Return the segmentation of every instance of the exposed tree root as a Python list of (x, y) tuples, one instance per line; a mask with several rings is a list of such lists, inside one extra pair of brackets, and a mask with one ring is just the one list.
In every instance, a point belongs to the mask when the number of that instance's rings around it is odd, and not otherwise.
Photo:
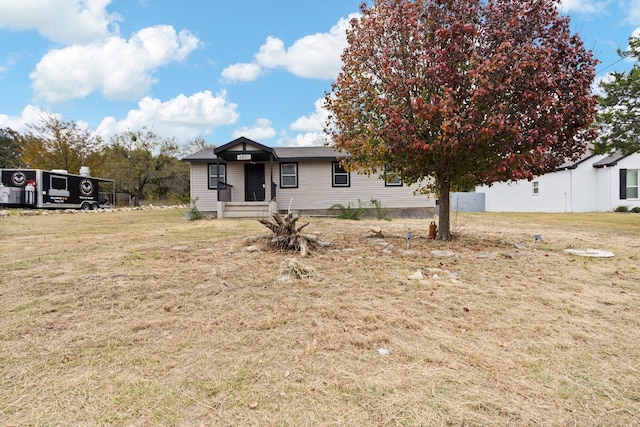
[(309, 255), (311, 247), (327, 247), (331, 243), (319, 240), (317, 236), (300, 233), (310, 223), (306, 223), (296, 228), (296, 223), (300, 217), (294, 216), (290, 213), (284, 216), (277, 213), (273, 213), (270, 219), (259, 219), (259, 221), (273, 232), (274, 236), (270, 241), (270, 245), (283, 250), (292, 250), (299, 253), (303, 257)]

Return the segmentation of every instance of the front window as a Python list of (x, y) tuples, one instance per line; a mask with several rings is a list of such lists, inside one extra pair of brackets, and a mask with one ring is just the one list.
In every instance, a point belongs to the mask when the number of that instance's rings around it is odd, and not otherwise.
[(389, 170), (385, 168), (384, 176), (385, 182), (385, 186), (401, 186), (403, 185), (401, 179), (400, 174), (395, 171), (391, 170)]
[(539, 182), (537, 181), (533, 181), (532, 184), (532, 191), (533, 195), (538, 195), (539, 193)]
[(298, 188), (298, 167), (297, 163), (284, 163), (280, 165), (280, 186), (283, 188)]
[(635, 199), (639, 198), (639, 194), (638, 175), (639, 169), (633, 170), (627, 170), (626, 185), (626, 194), (627, 198), (631, 199)]
[(332, 183), (333, 187), (350, 187), (350, 175), (337, 161), (332, 164)]
[(218, 183), (226, 183), (226, 165), (222, 164), (218, 165), (214, 164), (209, 164), (209, 189), (215, 189), (218, 187)]

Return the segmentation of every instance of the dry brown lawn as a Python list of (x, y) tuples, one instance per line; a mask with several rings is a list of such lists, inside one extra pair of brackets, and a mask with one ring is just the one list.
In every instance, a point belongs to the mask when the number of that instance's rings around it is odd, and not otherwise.
[[(640, 214), (459, 214), (453, 218), (457, 240), (447, 243), (427, 240), (429, 220), (355, 221), (311, 218), (306, 230), (332, 242), (330, 247), (304, 258), (268, 249), (266, 228), (254, 220), (184, 220), (180, 209), (31, 216), (0, 217), (0, 426), (57, 425), (147, 425), (416, 426), (623, 426), (640, 424)], [(605, 249), (615, 253), (615, 258), (581, 258), (562, 252), (569, 247)], [(383, 237), (370, 237), (371, 226), (382, 227)], [(432, 250), (454, 251), (455, 257), (435, 256)], [(301, 279), (294, 276), (303, 266), (313, 276)], [(530, 249), (535, 233), (544, 238)], [(409, 243), (403, 236), (410, 231), (415, 236)], [(246, 251), (252, 244), (261, 251)]]

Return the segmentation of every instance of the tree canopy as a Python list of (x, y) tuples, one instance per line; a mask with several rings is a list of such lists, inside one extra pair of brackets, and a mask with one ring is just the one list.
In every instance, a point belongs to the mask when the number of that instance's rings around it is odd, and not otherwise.
[[(64, 169), (72, 173), (79, 173), (80, 167), (84, 165), (94, 167), (93, 163), (88, 165), (87, 160), (96, 154), (100, 154), (102, 141), (91, 130), (75, 121), (64, 121), (52, 115), (45, 115), (37, 122), (30, 125), (31, 132), (23, 136), (23, 162), (33, 168), (54, 169)], [(95, 166), (99, 166), (100, 161), (95, 161)]]
[(353, 19), (347, 32), (348, 45), (343, 54), (343, 67), (324, 102), (330, 114), (326, 130), (337, 149), (347, 151), (346, 167), (370, 174), (393, 170), (407, 184), (419, 183), (424, 190), (436, 191), (440, 198), (438, 239), (450, 240), (449, 192), (463, 186), (521, 179), (531, 179), (581, 155), (596, 131), (590, 126), (594, 118), (596, 98), (590, 94), (596, 61), (577, 35), (570, 34), (569, 18), (558, 15), (558, 0), (375, 0), (370, 7), (363, 3), (360, 17)]
[(619, 150), (626, 154), (640, 151), (640, 36), (630, 38), (628, 51), (618, 51), (622, 57), (635, 59), (635, 63), (629, 72), (613, 72), (610, 80), (603, 80), (600, 85), (604, 93), (601, 97), (597, 121), (601, 134), (599, 139), (595, 146), (597, 151), (602, 153)]
[(20, 137), (19, 133), (9, 128), (2, 128), (0, 131), (0, 168), (13, 168), (21, 166), (22, 148), (20, 141)]
[[(155, 186), (156, 194), (165, 195), (170, 188), (169, 181), (177, 179), (184, 181), (184, 176), (188, 177), (188, 171), (175, 156), (178, 152), (178, 147), (173, 139), (161, 138), (150, 129), (144, 128), (139, 130), (122, 132), (115, 135), (111, 138), (111, 143), (105, 150), (110, 175), (118, 184), (119, 189), (135, 196), (136, 207), (144, 198), (147, 190), (150, 186)], [(186, 186), (188, 190), (188, 179)]]

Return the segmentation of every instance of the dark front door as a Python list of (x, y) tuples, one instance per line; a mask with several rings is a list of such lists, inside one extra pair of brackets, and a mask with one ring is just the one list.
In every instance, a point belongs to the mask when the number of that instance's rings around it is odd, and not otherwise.
[(265, 201), (265, 169), (264, 164), (245, 164), (245, 201)]

